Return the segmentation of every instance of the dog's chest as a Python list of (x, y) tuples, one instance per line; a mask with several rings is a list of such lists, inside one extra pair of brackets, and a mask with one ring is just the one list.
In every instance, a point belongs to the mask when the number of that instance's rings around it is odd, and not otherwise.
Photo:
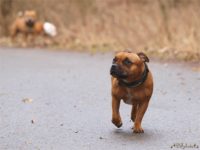
[(123, 100), (126, 104), (128, 104), (132, 105), (133, 103), (133, 97), (132, 93), (128, 90), (127, 89), (127, 94)]

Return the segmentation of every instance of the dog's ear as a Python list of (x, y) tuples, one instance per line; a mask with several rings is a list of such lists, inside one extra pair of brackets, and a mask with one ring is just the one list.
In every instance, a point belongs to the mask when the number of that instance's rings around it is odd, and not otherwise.
[(149, 62), (149, 58), (146, 56), (147, 55), (142, 52), (141, 52), (137, 53), (137, 54), (143, 62)]

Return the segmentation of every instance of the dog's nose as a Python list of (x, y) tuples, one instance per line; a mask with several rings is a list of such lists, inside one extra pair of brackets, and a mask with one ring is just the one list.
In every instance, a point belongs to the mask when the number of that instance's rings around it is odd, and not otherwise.
[(113, 64), (111, 67), (110, 72), (111, 75), (116, 73), (117, 67), (118, 67), (117, 64)]
[(117, 66), (117, 64), (112, 64), (111, 69), (112, 70), (116, 70)]
[(28, 27), (32, 28), (33, 27), (35, 22), (34, 21), (33, 19), (27, 19), (26, 24)]

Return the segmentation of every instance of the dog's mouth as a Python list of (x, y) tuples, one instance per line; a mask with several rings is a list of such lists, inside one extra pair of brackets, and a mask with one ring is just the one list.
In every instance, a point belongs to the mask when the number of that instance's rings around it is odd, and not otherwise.
[(111, 75), (116, 78), (121, 79), (126, 79), (127, 77), (127, 75), (116, 73), (112, 73)]
[(110, 75), (112, 75), (114, 77), (121, 79), (126, 79), (128, 77), (127, 73), (124, 72), (120, 70), (115, 67), (112, 66), (110, 70)]

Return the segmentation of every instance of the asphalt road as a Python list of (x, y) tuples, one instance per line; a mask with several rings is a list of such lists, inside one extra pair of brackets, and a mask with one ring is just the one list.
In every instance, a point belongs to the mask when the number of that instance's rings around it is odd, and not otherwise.
[[(130, 116), (131, 106), (122, 103), (121, 107), (121, 111), (123, 122), (123, 128), (117, 129), (111, 122), (111, 107), (110, 80), (109, 69), (111, 65), (112, 58), (112, 54), (101, 54), (91, 55), (86, 53), (64, 52), (49, 51), (45, 50), (21, 49), (8, 49), (0, 48), (0, 150), (108, 150), (153, 150), (182, 149), (181, 145), (186, 147), (183, 149), (200, 149), (200, 72), (193, 71), (190, 65), (170, 63), (166, 64), (152, 61), (149, 66), (153, 73), (155, 84), (154, 92), (148, 109), (143, 120), (144, 134), (133, 134), (131, 128)], [(193, 148), (188, 148), (188, 146), (193, 146)]]

